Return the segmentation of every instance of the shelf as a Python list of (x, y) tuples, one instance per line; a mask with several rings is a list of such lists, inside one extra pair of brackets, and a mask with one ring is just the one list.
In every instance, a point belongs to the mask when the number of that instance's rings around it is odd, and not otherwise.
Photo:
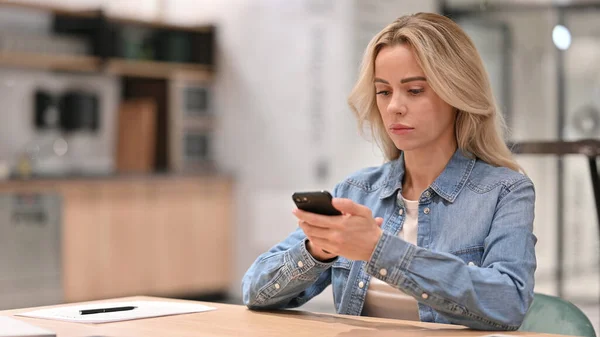
[(0, 66), (10, 67), (25, 68), (56, 70), (70, 71), (93, 72), (98, 71), (100, 63), (100, 59), (92, 56), (48, 54), (41, 54), (17, 52), (4, 52), (0, 51)]
[[(192, 64), (146, 61), (129, 60), (119, 59), (110, 59), (106, 64), (104, 71), (108, 73), (123, 76), (128, 76), (150, 78), (183, 79), (187, 80), (210, 81), (213, 76), (209, 66)], [(15, 52), (4, 52), (0, 51), (0, 67), (8, 67), (53, 70), (84, 72), (102, 72), (102, 62), (100, 58), (91, 56), (48, 54), (42, 54)]]
[[(173, 24), (155, 20), (143, 20), (114, 15), (105, 15), (101, 8), (80, 7), (79, 9), (43, 4), (41, 0), (37, 3), (30, 3), (13, 0), (0, 0), (0, 8), (9, 7), (26, 10), (33, 10), (44, 11), (55, 15), (55, 25), (62, 28), (55, 28), (59, 34), (67, 34), (76, 33), (88, 39), (96, 39), (98, 44), (94, 46), (95, 54), (84, 56), (75, 55), (43, 54), (7, 51), (0, 51), (0, 66), (69, 71), (94, 72), (136, 77), (199, 81), (212, 81), (212, 55), (205, 54), (212, 51), (214, 26), (209, 25), (196, 27)], [(106, 59), (98, 56), (103, 55), (118, 55), (114, 50), (116, 41), (107, 42), (97, 37), (111, 32), (111, 28), (107, 21), (118, 26), (137, 25), (153, 27), (158, 29), (187, 31), (191, 34), (184, 34), (184, 43), (190, 43), (193, 48), (203, 48), (206, 43), (206, 51), (189, 57), (199, 61), (199, 63), (183, 63), (126, 59), (115, 56)], [(60, 21), (56, 16), (63, 16)], [(197, 53), (192, 50), (192, 54)]]
[(64, 7), (46, 4), (38, 3), (30, 3), (21, 1), (9, 0), (0, 0), (0, 5), (12, 7), (20, 9), (41, 11), (48, 12), (59, 15), (66, 15), (74, 17), (84, 17), (89, 18), (97, 16), (98, 11), (90, 8), (83, 10), (77, 10)]
[(105, 69), (108, 73), (125, 76), (153, 78), (182, 78), (203, 81), (208, 81), (212, 80), (212, 72), (210, 66), (196, 64), (174, 63), (167, 62), (149, 61), (130, 60), (122, 59), (109, 59), (106, 65)]
[[(12, 0), (0, 0), (0, 6), (8, 6), (20, 9), (42, 11), (52, 13), (56, 15), (61, 15), (73, 17), (90, 18), (97, 17), (102, 12), (102, 8), (87, 8), (79, 10), (62, 6), (58, 6), (39, 3), (30, 3)], [(208, 32), (212, 28), (209, 26), (199, 26), (181, 25), (159, 21), (160, 20), (143, 20), (117, 15), (106, 14), (106, 18), (112, 22), (138, 25), (143, 26), (195, 32)]]

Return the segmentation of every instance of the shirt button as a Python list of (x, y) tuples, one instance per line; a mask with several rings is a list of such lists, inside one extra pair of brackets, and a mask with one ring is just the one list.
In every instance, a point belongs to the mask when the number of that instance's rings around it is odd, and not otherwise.
[(425, 191), (424, 195), (426, 196), (424, 197), (430, 197), (431, 195), (432, 194), (428, 191)]
[(468, 262), (468, 265), (471, 266), (475, 266), (475, 263), (471, 261), (472, 262)]
[(360, 281), (358, 285), (360, 289), (364, 288), (364, 282), (362, 281)]
[(274, 285), (275, 289), (280, 289), (280, 285), (277, 283)]
[(426, 214), (429, 214), (430, 212), (430, 208), (426, 207), (423, 212)]
[(427, 293), (424, 293), (420, 296), (424, 299), (428, 299), (428, 297), (429, 297)]
[(299, 268), (302, 268), (304, 265), (302, 261), (298, 261), (297, 264)]
[(384, 268), (383, 268), (379, 270), (379, 274), (382, 276), (386, 276), (387, 274), (387, 270)]
[(403, 215), (403, 210), (402, 207), (399, 211), (399, 215)]

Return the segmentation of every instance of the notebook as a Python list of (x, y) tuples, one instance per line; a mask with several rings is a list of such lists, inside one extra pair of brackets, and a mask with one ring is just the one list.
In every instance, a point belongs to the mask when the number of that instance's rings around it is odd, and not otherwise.
[(20, 320), (11, 317), (5, 316), (0, 316), (0, 337), (56, 337), (56, 334), (54, 332), (41, 328)]

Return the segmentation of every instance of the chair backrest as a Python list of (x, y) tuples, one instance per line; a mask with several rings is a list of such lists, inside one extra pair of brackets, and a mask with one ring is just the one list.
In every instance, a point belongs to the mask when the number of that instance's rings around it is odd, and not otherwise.
[(558, 297), (540, 294), (535, 294), (533, 302), (519, 330), (521, 331), (559, 334), (577, 336), (596, 337), (594, 329), (588, 317), (577, 307), (571, 303)]

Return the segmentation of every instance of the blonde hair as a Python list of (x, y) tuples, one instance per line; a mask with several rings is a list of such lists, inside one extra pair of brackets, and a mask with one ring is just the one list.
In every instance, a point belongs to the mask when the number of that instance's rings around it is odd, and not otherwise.
[(369, 125), (375, 140), (383, 152), (387, 160), (397, 159), (401, 152), (388, 136), (376, 104), (375, 89), (373, 84), (375, 59), (382, 47), (403, 44), (409, 45), (413, 50), (418, 63), (426, 75), (428, 83), (441, 99), (458, 110), (455, 129), (458, 148), (494, 166), (506, 167), (518, 171), (523, 171), (513, 158), (511, 152), (504, 141), (505, 122), (496, 105), (488, 77), (480, 57), (472, 41), (458, 25), (450, 19), (440, 15), (431, 13), (419, 13), (401, 17), (386, 27), (373, 38), (366, 49), (358, 79), (347, 101), (357, 118), (361, 131), (365, 131), (365, 126)]

